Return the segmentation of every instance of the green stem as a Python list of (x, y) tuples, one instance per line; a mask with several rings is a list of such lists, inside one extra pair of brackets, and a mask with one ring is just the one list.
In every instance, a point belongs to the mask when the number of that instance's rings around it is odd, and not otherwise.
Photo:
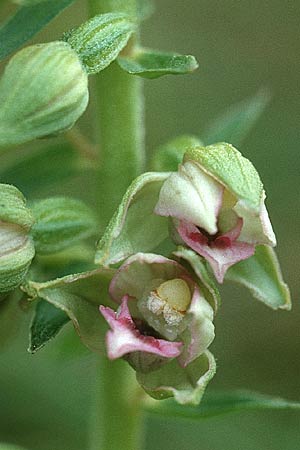
[[(96, 115), (97, 119), (96, 128), (96, 137), (99, 157), (100, 169), (97, 193), (99, 214), (105, 226), (113, 214), (122, 197), (132, 180), (142, 172), (145, 158), (144, 153), (143, 92), (143, 81), (138, 77), (129, 75), (119, 68), (116, 62), (97, 75), (95, 86)], [(136, 15), (137, 9), (137, 0), (89, 0), (91, 14), (95, 14), (118, 11)], [(131, 47), (137, 45), (137, 39), (136, 35), (131, 42)]]
[[(142, 172), (144, 163), (144, 147), (143, 100), (142, 83), (141, 79), (129, 75), (120, 69), (116, 62), (95, 77), (95, 90), (93, 98), (96, 104), (96, 145), (99, 163), (99, 167), (97, 183), (97, 198), (100, 218), (104, 227), (113, 214), (127, 188), (133, 179)], [(91, 450), (139, 450), (139, 446), (141, 430), (141, 403), (133, 392), (136, 388), (136, 381), (132, 379), (132, 370), (122, 361), (111, 362), (102, 356), (96, 377), (97, 386), (92, 421), (92, 429)], [(124, 12), (136, 16), (138, 0), (88, 0), (91, 15), (110, 12)], [(137, 45), (137, 36), (131, 40), (131, 47)], [(131, 378), (127, 377), (130, 370)]]
[(104, 357), (98, 362), (92, 422), (90, 450), (141, 450), (142, 429), (141, 404), (139, 398), (137, 397), (136, 382), (133, 378), (133, 371), (125, 362), (120, 360), (113, 362)]

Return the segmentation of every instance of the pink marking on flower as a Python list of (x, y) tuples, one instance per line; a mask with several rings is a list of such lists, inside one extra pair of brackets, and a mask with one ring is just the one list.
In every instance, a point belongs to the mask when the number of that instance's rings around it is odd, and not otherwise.
[(111, 330), (107, 332), (106, 339), (107, 351), (109, 359), (116, 359), (121, 357), (128, 353), (139, 351), (158, 355), (167, 358), (173, 358), (178, 356), (181, 352), (182, 342), (171, 342), (161, 339), (157, 339), (152, 336), (144, 336), (137, 328), (130, 314), (128, 306), (128, 296), (125, 295), (117, 312), (108, 307), (100, 306), (100, 312), (108, 323), (111, 328)]
[(237, 241), (243, 225), (243, 220), (239, 218), (235, 227), (226, 233), (219, 236), (208, 236), (201, 232), (194, 224), (184, 221), (180, 221), (178, 228), (178, 232), (185, 243), (195, 251), (206, 259), (210, 264), (218, 282), (222, 283), (226, 272), (228, 268), (240, 261), (248, 258), (254, 254), (255, 249), (255, 245)]

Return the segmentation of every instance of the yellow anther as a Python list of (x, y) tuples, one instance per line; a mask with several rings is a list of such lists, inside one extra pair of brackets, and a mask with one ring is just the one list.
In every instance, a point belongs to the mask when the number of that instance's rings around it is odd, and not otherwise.
[(169, 280), (163, 283), (158, 287), (156, 292), (161, 299), (168, 303), (170, 307), (177, 311), (181, 312), (185, 312), (190, 304), (191, 300), (191, 295), (190, 290), (187, 284), (184, 280), (176, 278), (176, 279)]

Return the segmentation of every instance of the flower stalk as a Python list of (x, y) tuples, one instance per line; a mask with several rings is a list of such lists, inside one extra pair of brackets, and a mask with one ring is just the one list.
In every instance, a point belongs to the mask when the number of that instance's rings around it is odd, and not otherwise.
[[(117, 63), (113, 63), (104, 71), (97, 75), (95, 82), (94, 94), (95, 104), (95, 116), (98, 120), (95, 124), (95, 136), (99, 167), (97, 178), (98, 212), (104, 229), (131, 181), (143, 171), (144, 159), (143, 84), (140, 78), (131, 76), (120, 69)], [(135, 381), (131, 379), (133, 371), (122, 361), (109, 361), (106, 357), (102, 357), (98, 364), (96, 379), (97, 386), (93, 410), (90, 450), (139, 450), (141, 437), (141, 403), (133, 392), (136, 387)], [(89, 6), (90, 16), (103, 13), (116, 12), (125, 13), (136, 17), (138, 0), (89, 0)], [(137, 37), (133, 37), (130, 42), (131, 50), (137, 43)]]

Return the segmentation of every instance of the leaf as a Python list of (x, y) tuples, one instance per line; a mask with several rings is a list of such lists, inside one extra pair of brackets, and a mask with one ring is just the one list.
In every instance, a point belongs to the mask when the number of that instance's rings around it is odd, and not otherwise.
[(30, 342), (28, 350), (30, 353), (34, 353), (43, 347), (44, 347), (47, 342), (56, 336), (61, 329), (69, 320), (69, 318), (64, 311), (55, 307), (49, 303), (44, 300), (40, 300), (37, 304), (30, 330)]
[(64, 197), (53, 197), (35, 202), (32, 206), (32, 212), (35, 219), (35, 222), (32, 228), (32, 234), (35, 246), (36, 252), (42, 254), (49, 254), (58, 252), (77, 243), (81, 240), (91, 236), (95, 234), (97, 226), (96, 218), (90, 208), (81, 201), (75, 199)]
[(270, 99), (269, 93), (265, 90), (260, 90), (254, 96), (249, 98), (230, 107), (226, 112), (222, 114), (214, 120), (206, 132), (203, 133), (203, 139), (206, 144), (211, 144), (222, 141), (229, 142), (236, 146), (240, 145), (260, 117), (267, 105)]
[(119, 54), (126, 45), (130, 37), (136, 30), (137, 26), (134, 19), (128, 15), (120, 13), (108, 13), (95, 16), (77, 28), (66, 33), (64, 38), (76, 52), (88, 74), (94, 74), (104, 69), (116, 59)]
[(182, 162), (184, 154), (186, 151), (197, 146), (201, 146), (202, 144), (200, 140), (196, 137), (192, 135), (182, 135), (173, 139), (156, 149), (152, 158), (150, 166), (151, 166), (151, 170), (158, 171), (177, 171), (178, 165)]
[(172, 401), (161, 402), (152, 406), (148, 406), (146, 410), (148, 413), (161, 416), (167, 416), (175, 418), (183, 418), (197, 420), (209, 418), (225, 414), (237, 412), (257, 411), (262, 410), (300, 410), (300, 402), (296, 402), (275, 397), (248, 391), (219, 392), (214, 392), (208, 391), (205, 395), (200, 405), (195, 407), (187, 406), (183, 407)]
[(33, 5), (20, 7), (14, 15), (5, 23), (0, 28), (0, 60), (4, 59), (5, 57), (14, 52), (30, 39), (46, 25), (56, 16), (72, 3), (75, 0), (49, 0)]
[(213, 377), (216, 371), (216, 365), (214, 357), (210, 352), (206, 351), (194, 361), (184, 368), (180, 367), (176, 359), (169, 363), (154, 371), (146, 373), (137, 372), (137, 380), (149, 395), (158, 400), (164, 399), (170, 397), (174, 397), (177, 402), (183, 405), (191, 404), (196, 405), (200, 402), (208, 383)]
[(180, 246), (173, 254), (179, 258), (181, 258), (188, 262), (197, 276), (199, 278), (195, 281), (200, 281), (201, 291), (206, 299), (210, 304), (216, 313), (221, 303), (221, 297), (218, 289), (216, 284), (214, 280), (211, 276), (208, 270), (208, 265), (204, 258), (197, 254), (193, 251)]
[(164, 181), (169, 175), (169, 173), (154, 173), (149, 172), (138, 177), (131, 185), (126, 192), (118, 209), (109, 224), (103, 236), (98, 244), (95, 259), (96, 264), (107, 265), (116, 263), (137, 252), (146, 252), (154, 249), (168, 237), (168, 220), (153, 213), (154, 208), (157, 202), (160, 189)]
[(259, 176), (256, 170), (250, 161), (241, 155), (241, 153), (230, 144), (224, 142), (204, 147), (198, 147), (187, 151), (185, 155), (185, 161), (190, 160), (194, 160), (202, 167), (204, 171), (211, 175), (222, 184), (240, 200), (244, 202), (247, 208), (252, 209), (259, 213), (263, 196), (263, 186)]
[(225, 279), (231, 281), (239, 283), (247, 287), (251, 292), (253, 296), (264, 303), (268, 306), (274, 309), (291, 309), (291, 301), (288, 286), (284, 283), (276, 254), (272, 248), (268, 246), (261, 245), (256, 247), (255, 255), (231, 267), (227, 272)]
[(137, 75), (147, 78), (157, 78), (163, 75), (172, 74), (176, 75), (189, 73), (197, 69), (198, 64), (194, 56), (188, 55), (181, 55), (173, 53), (162, 52), (150, 49), (140, 48), (130, 57), (118, 57), (117, 61), (122, 69), (130, 74)]
[(93, 271), (68, 276), (44, 283), (39, 283), (31, 281), (23, 286), (23, 290), (33, 299), (37, 298), (45, 300), (66, 313), (73, 323), (75, 329), (86, 346), (91, 350), (96, 352), (103, 353), (104, 341), (104, 335), (107, 328), (103, 318), (99, 312), (99, 305), (102, 304), (111, 306), (111, 302), (108, 298), (108, 287), (114, 272), (113, 270), (101, 268)]

